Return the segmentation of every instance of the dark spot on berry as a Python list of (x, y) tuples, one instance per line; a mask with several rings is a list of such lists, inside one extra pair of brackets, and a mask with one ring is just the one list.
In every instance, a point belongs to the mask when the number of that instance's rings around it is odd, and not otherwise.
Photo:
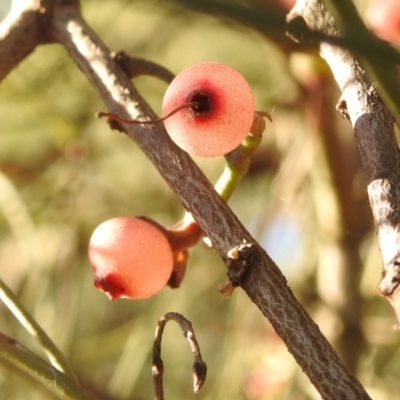
[(112, 299), (120, 298), (123, 294), (124, 296), (125, 288), (121, 282), (120, 278), (114, 274), (108, 274), (107, 276), (99, 278), (95, 277), (94, 286), (99, 289), (109, 294)]
[(198, 103), (190, 108), (196, 115), (201, 115), (207, 113), (209, 113), (212, 109), (212, 103), (211, 98), (209, 94), (205, 92), (200, 90), (197, 90), (193, 92), (188, 96), (188, 102), (194, 102)]

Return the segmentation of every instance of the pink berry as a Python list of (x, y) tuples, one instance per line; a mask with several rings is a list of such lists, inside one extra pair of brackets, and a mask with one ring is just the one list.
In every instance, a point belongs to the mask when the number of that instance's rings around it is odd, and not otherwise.
[(369, 6), (367, 12), (367, 18), (371, 25), (372, 29), (378, 37), (387, 41), (395, 43), (400, 43), (400, 0), (374, 0)]
[(150, 223), (139, 218), (129, 217), (117, 217), (104, 222), (96, 228), (91, 237), (88, 251), (90, 263), (95, 273), (95, 286), (106, 293), (112, 300), (121, 297), (135, 299), (142, 299), (154, 295), (166, 285), (171, 275), (173, 266), (173, 257), (170, 245), (166, 237), (162, 231)]
[(162, 107), (163, 118), (179, 107), (190, 102), (198, 102), (199, 104), (179, 111), (165, 120), (164, 125), (173, 141), (184, 150), (192, 154), (205, 157), (210, 157), (223, 155), (236, 148), (246, 137), (252, 125), (254, 116), (254, 100), (250, 86), (241, 74), (232, 68), (223, 64), (214, 62), (204, 62), (190, 67), (179, 73), (169, 86), (165, 94)]

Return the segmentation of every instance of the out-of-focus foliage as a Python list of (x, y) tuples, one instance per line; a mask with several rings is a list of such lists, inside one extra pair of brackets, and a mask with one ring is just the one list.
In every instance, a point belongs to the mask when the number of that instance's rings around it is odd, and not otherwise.
[[(180, 289), (166, 289), (151, 299), (135, 302), (124, 300), (112, 302), (92, 286), (93, 277), (87, 259), (87, 243), (94, 228), (108, 218), (121, 215), (146, 215), (166, 225), (173, 225), (185, 213), (176, 197), (133, 142), (94, 117), (95, 112), (104, 108), (96, 93), (59, 45), (47, 45), (39, 48), (4, 80), (0, 87), (0, 275), (69, 358), (82, 381), (89, 387), (96, 387), (102, 398), (129, 399), (148, 399), (152, 397), (151, 358), (153, 334), (158, 318), (168, 310), (182, 313), (192, 321), (205, 360), (209, 366), (207, 382), (197, 398), (210, 400), (235, 399), (315, 399), (319, 397), (263, 316), (239, 289), (229, 301), (222, 298), (216, 287), (226, 279), (223, 264), (216, 254), (198, 245), (191, 253), (187, 275)], [(298, 297), (333, 342), (343, 343), (344, 323), (334, 304), (343, 308), (343, 291), (335, 272), (342, 255), (341, 238), (359, 234), (344, 231), (340, 215), (340, 198), (315, 117), (326, 114), (354, 162), (352, 196), (365, 201), (366, 190), (350, 125), (323, 109), (314, 108), (319, 79), (327, 80), (326, 90), (334, 105), (339, 96), (324, 66), (309, 56), (283, 53), (277, 46), (254, 31), (212, 17), (167, 7), (167, 1), (82, 1), (83, 16), (110, 48), (155, 61), (176, 72), (199, 61), (219, 61), (231, 65), (243, 73), (254, 90), (257, 108), (271, 110), (275, 121), (267, 126), (264, 140), (250, 172), (231, 200), (232, 208), (283, 270)], [(375, 295), (374, 289), (379, 279), (381, 264), (370, 215), (366, 213), (367, 225), (356, 252), (361, 258), (358, 283), (354, 289), (363, 305), (346, 320), (362, 328), (361, 335), (354, 338), (364, 343), (363, 351), (354, 355), (358, 376), (374, 399), (393, 399), (400, 395), (398, 335), (393, 328), (395, 320), (387, 303)], [(188, 346), (177, 327), (172, 323), (167, 326), (163, 343), (165, 370), (166, 399), (192, 399), (191, 358)], [(6, 368), (0, 366), (0, 399), (44, 399), (43, 391)], [(41, 354), (41, 350), (4, 307), (0, 304), (0, 330)], [(166, 85), (153, 78), (135, 78), (136, 86), (158, 113)], [(223, 159), (195, 159), (214, 183), (223, 169)]]

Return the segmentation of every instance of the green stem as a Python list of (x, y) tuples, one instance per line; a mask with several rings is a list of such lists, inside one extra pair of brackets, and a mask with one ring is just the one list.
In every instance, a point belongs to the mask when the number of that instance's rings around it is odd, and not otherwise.
[(261, 142), (265, 124), (264, 117), (270, 118), (269, 113), (260, 112), (256, 112), (253, 125), (250, 132), (240, 146), (226, 155), (226, 164), (223, 173), (216, 184), (215, 189), (225, 201), (228, 201), (239, 183), (248, 171), (252, 158), (254, 154)]
[[(379, 60), (372, 54), (365, 52), (362, 57), (363, 64), (371, 79), (376, 82), (378, 91), (397, 121), (400, 121), (400, 83), (398, 71), (395, 64), (383, 60)], [(353, 2), (348, 0), (324, 0), (328, 6), (340, 31), (347, 37), (357, 38), (361, 42), (370, 43), (368, 44), (379, 46), (381, 41), (366, 28)], [(383, 49), (384, 44), (381, 45)]]
[(61, 352), (45, 332), (23, 306), (15, 295), (0, 278), (0, 298), (18, 320), (25, 328), (41, 345), (44, 351), (49, 359), (51, 364), (60, 371), (69, 376), (69, 378), (73, 380), (77, 383), (77, 379), (70, 365)]
[(53, 367), (45, 360), (34, 353), (18, 342), (0, 332), (0, 361), (7, 364), (11, 365), (29, 376), (38, 382), (49, 391), (57, 396), (61, 399), (74, 400), (93, 400), (93, 398), (82, 389), (75, 380)]

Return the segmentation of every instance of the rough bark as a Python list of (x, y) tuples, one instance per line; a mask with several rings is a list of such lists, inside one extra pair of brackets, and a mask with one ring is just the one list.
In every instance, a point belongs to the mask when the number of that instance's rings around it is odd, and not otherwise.
[[(400, 217), (400, 177), (399, 173), (400, 159), (400, 154), (395, 135), (393, 117), (380, 97), (374, 84), (370, 82), (361, 62), (348, 50), (322, 42), (320, 46), (321, 55), (329, 65), (342, 93), (337, 109), (349, 119), (353, 126), (368, 186), (368, 193), (377, 232), (383, 263), (383, 278), (377, 289), (378, 293), (386, 297), (393, 307), (400, 321)], [(311, 30), (338, 36), (340, 32), (334, 21), (332, 16), (321, 0), (306, 0), (297, 2), (295, 7), (288, 16), (289, 28), (303, 24)]]

